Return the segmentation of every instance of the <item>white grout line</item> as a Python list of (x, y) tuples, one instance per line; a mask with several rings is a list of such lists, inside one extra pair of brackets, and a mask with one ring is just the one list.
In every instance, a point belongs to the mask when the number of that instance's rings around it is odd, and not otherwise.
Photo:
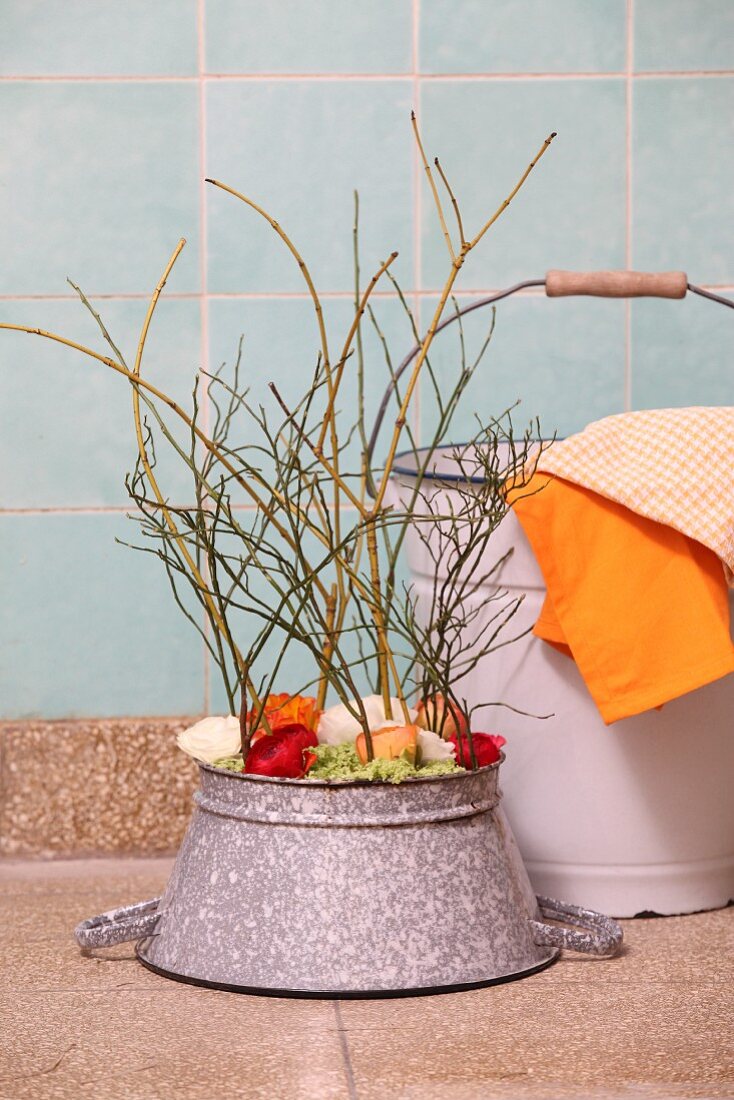
[[(200, 368), (208, 372), (209, 366), (209, 313), (207, 291), (208, 257), (207, 252), (207, 202), (205, 178), (206, 174), (206, 91), (203, 77), (205, 70), (205, 0), (197, 0), (197, 49), (199, 120), (199, 250), (200, 264), (199, 268), (200, 288)], [(204, 713), (209, 714), (211, 710), (211, 657), (205, 642), (202, 640), (203, 663)], [(203, 430), (208, 436), (210, 412), (208, 382), (199, 385)], [(204, 634), (207, 639), (210, 631), (209, 618), (202, 612)]]
[(519, 73), (515, 72), (497, 73), (423, 73), (413, 70), (405, 73), (357, 73), (353, 72), (327, 73), (276, 73), (268, 72), (248, 74), (207, 73), (204, 79), (214, 81), (238, 81), (243, 82), (264, 80), (281, 82), (300, 81), (332, 82), (337, 81), (375, 81), (380, 82), (396, 80), (406, 82), (415, 80), (416, 76), (422, 80), (435, 81), (480, 81), (485, 82), (511, 80), (586, 79), (598, 80), (613, 77), (620, 78), (625, 76), (624, 72), (577, 73), (573, 72), (557, 73)]
[(63, 514), (86, 515), (101, 515), (110, 514), (119, 515), (132, 514), (132, 503), (126, 506), (61, 506), (16, 508), (12, 507), (0, 507), (0, 514), (5, 515), (58, 515)]
[[(308, 291), (264, 291), (262, 292), (209, 292), (205, 295), (210, 300), (312, 300)], [(46, 294), (0, 294), (0, 301), (80, 301), (75, 293)], [(127, 293), (90, 293), (86, 296), (93, 301), (136, 300), (149, 300), (150, 294), (145, 292)], [(198, 301), (202, 296), (200, 290), (191, 292), (167, 292), (163, 300), (185, 300)], [(325, 299), (346, 299), (353, 301), (354, 291), (319, 291), (319, 297)], [(397, 298), (397, 292), (390, 290), (374, 290), (370, 297)], [(407, 295), (435, 293), (432, 291), (420, 291), (414, 288), (404, 290)], [(486, 293), (481, 288), (475, 293)]]
[[(627, 72), (625, 94), (626, 167), (625, 192), (625, 267), (632, 270), (632, 173), (633, 81), (632, 76), (634, 44), (634, 0), (626, 0), (626, 66)], [(632, 350), (631, 346), (632, 302), (629, 298), (625, 300), (625, 341), (623, 395), (623, 405), (625, 412), (632, 408)]]
[[(246, 292), (219, 293), (211, 292), (206, 295), (208, 302), (219, 300), (266, 301), (311, 300), (309, 293), (305, 292)], [(58, 301), (79, 302), (75, 294), (41, 295), (0, 295), (0, 302), (54, 302)], [(470, 298), (486, 296), (497, 293), (507, 288), (486, 286), (463, 288), (452, 292), (455, 298)], [(146, 293), (134, 294), (111, 294), (87, 294), (90, 300), (120, 301), (131, 300), (149, 300), (150, 295)], [(406, 288), (404, 292), (408, 298), (437, 298), (441, 291), (437, 289)], [(730, 293), (734, 292), (734, 284), (720, 284), (696, 283), (700, 288), (708, 291)], [(186, 300), (197, 301), (202, 297), (199, 292), (185, 293), (167, 293), (162, 301), (171, 300)], [(353, 291), (326, 291), (319, 294), (322, 299), (344, 299), (353, 300)], [(519, 290), (513, 297), (536, 297), (545, 293), (542, 287)], [(396, 292), (375, 290), (370, 297), (397, 300)], [(536, 273), (540, 279), (545, 273)]]
[(117, 74), (119, 75), (99, 74), (84, 75), (80, 74), (60, 74), (48, 75), (16, 74), (8, 75), (0, 75), (0, 84), (21, 82), (42, 84), (75, 83), (198, 83), (199, 77), (195, 75)]
[[(626, 79), (628, 73), (626, 67), (624, 71), (588, 72), (563, 72), (523, 73), (519, 72), (462, 74), (457, 73), (421, 74), (421, 81), (459, 81), (482, 82), (509, 81), (569, 81), (584, 80), (595, 81), (609, 79)], [(734, 76), (734, 70), (697, 70), (698, 71), (632, 71), (630, 75), (641, 79), (678, 78), (717, 78)]]
[[(137, 520), (137, 515), (132, 509), (132, 503), (125, 506), (81, 506), (69, 505), (65, 506), (17, 508), (13, 507), (0, 507), (0, 516), (44, 516), (67, 515), (107, 515), (130, 516)], [(240, 504), (234, 503), (230, 506), (233, 512), (257, 512), (258, 505), (244, 503)], [(195, 501), (173, 503), (172, 507), (176, 509), (186, 508), (192, 510), (196, 507)], [(342, 505), (342, 511), (350, 514), (355, 510), (350, 505)], [(325, 506), (328, 511), (332, 511), (334, 507), (333, 503), (327, 502)]]
[[(260, 72), (251, 74), (235, 73), (203, 73), (195, 75), (147, 75), (141, 74), (45, 75), (17, 74), (0, 76), (0, 84), (21, 82), (32, 83), (168, 83), (195, 84), (211, 82), (257, 82), (261, 81), (282, 82), (378, 82), (395, 81), (410, 82), (415, 80), (415, 73), (287, 73)], [(726, 78), (734, 76), (734, 70), (687, 70), (633, 71), (629, 74), (626, 69), (622, 71), (582, 72), (543, 72), (533, 73), (511, 72), (485, 73), (419, 73), (421, 81), (438, 82), (454, 82), (551, 81), (625, 79), (629, 75), (642, 79)]]
[[(46, 294), (0, 294), (0, 301), (79, 301), (78, 295), (71, 293), (50, 293)], [(150, 292), (111, 292), (107, 293), (90, 293), (85, 296), (91, 300), (150, 300)], [(199, 292), (172, 292), (166, 291), (165, 299), (198, 299)]]
[[(199, 77), (199, 155), (198, 159), (199, 177), (199, 231), (200, 235), (199, 248), (199, 272), (200, 284), (199, 295), (201, 306), (201, 347), (200, 351), (201, 367), (208, 368), (208, 313), (207, 290), (208, 267), (207, 244), (207, 200), (205, 179), (206, 173), (206, 99), (204, 83), (201, 77), (205, 67), (204, 10), (204, 0), (198, 0), (197, 9), (197, 22)], [(204, 399), (205, 430), (208, 423), (208, 395)]]
[(627, 69), (625, 102), (626, 106), (626, 222), (625, 245), (625, 262), (628, 269), (632, 269), (632, 138), (633, 116), (633, 91), (632, 68), (634, 44), (634, 0), (627, 0), (626, 5), (627, 30), (626, 39), (626, 53)]
[[(490, 82), (499, 81), (600, 80), (613, 78), (624, 79), (628, 74), (626, 69), (618, 71), (614, 70), (594, 72), (542, 72), (452, 73), (353, 73), (270, 73), (266, 72), (249, 74), (206, 73), (203, 78), (208, 81), (257, 81), (261, 80), (280, 81), (372, 81), (413, 80), (417, 74), (421, 81), (451, 81)], [(734, 73), (732, 69), (716, 70), (642, 70), (631, 74), (642, 79), (668, 78), (731, 77)]]
[[(421, 333), (422, 244), (422, 200), (423, 172), (418, 149), (411, 133), (410, 138), (413, 150), (413, 242), (414, 288), (412, 295), (412, 307), (418, 332)], [(420, 0), (412, 0), (412, 77), (413, 105), (419, 125), (422, 123), (421, 83), (419, 73), (420, 62), (419, 56)], [(415, 393), (412, 417), (415, 437), (420, 443), (421, 435), (421, 381), (419, 380)]]

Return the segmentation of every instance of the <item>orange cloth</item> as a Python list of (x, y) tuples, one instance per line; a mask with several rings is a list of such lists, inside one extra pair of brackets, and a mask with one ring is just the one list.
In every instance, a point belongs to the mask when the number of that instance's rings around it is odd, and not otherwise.
[(674, 529), (632, 512), (624, 506), (570, 482), (536, 473), (512, 506), (530, 542), (546, 581), (548, 596), (533, 632), (573, 657), (606, 724), (655, 707), (734, 671), (734, 650), (729, 631), (728, 589), (719, 558), (712, 550)]

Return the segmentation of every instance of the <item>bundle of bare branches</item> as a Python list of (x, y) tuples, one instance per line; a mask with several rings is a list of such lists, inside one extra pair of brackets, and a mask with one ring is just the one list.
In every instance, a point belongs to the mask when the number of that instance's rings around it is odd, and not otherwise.
[[(272, 383), (273, 409), (254, 404), (242, 379), (242, 341), (233, 370), (196, 375), (191, 414), (142, 376), (142, 362), (148, 331), (159, 297), (185, 242), (180, 240), (152, 296), (132, 366), (125, 359), (83, 291), (74, 286), (95, 319), (112, 355), (105, 355), (56, 334), (19, 325), (0, 326), (36, 334), (72, 347), (129, 379), (138, 458), (127, 483), (145, 537), (142, 548), (163, 561), (178, 606), (201, 635), (219, 669), (232, 713), (240, 712), (243, 756), (253, 729), (269, 726), (264, 704), (279, 676), (307, 656), (314, 672), (306, 682), (290, 688), (292, 695), (313, 689), (320, 709), (330, 691), (363, 727), (369, 760), (373, 758), (372, 738), (362, 702), (366, 682), (382, 698), (386, 718), (410, 723), (410, 706), (442, 696), (471, 731), (471, 714), (461, 691), (461, 681), (489, 651), (512, 640), (511, 622), (520, 604), (498, 586), (490, 610), (471, 600), (502, 563), (482, 567), (490, 537), (507, 510), (506, 486), (521, 490), (533, 471), (538, 425), (515, 437), (510, 409), (477, 426), (473, 437), (450, 451), (459, 474), (450, 508), (436, 486), (436, 455), (446, 444), (456, 409), (491, 339), (494, 320), (477, 356), (469, 363), (459, 318), (460, 368), (448, 393), (443, 391), (428, 354), (449, 302), (459, 312), (451, 291), (466, 260), (513, 199), (555, 135), (548, 137), (507, 198), (473, 236), (466, 237), (459, 205), (437, 158), (430, 168), (413, 115), (413, 131), (449, 255), (449, 270), (428, 328), (422, 336), (406, 298), (390, 269), (398, 253), (391, 253), (362, 290), (359, 265), (359, 204), (355, 195), (355, 312), (336, 358), (332, 357), (322, 305), (306, 262), (280, 224), (253, 200), (214, 179), (210, 183), (238, 198), (269, 223), (299, 268), (315, 310), (319, 350), (302, 397), (290, 406)], [(375, 463), (365, 424), (363, 325), (372, 326), (382, 352), (394, 410), (392, 431), (384, 458)], [(384, 277), (390, 281), (419, 347), (408, 372), (400, 379), (373, 305), (373, 290)], [(400, 572), (401, 553), (409, 526), (415, 529), (437, 570), (431, 598), (420, 600)], [(155, 439), (168, 445), (187, 468), (193, 481), (192, 503), (172, 504), (158, 480)], [(411, 426), (410, 411), (421, 375), (427, 377), (437, 413), (431, 439), (421, 445)], [(408, 447), (414, 473), (409, 489), (389, 491), (400, 444)], [(347, 372), (355, 372), (358, 399), (351, 415), (340, 406)], [(439, 185), (445, 189), (456, 223), (456, 241), (446, 223)], [(202, 392), (213, 414), (206, 430), (201, 413)]]

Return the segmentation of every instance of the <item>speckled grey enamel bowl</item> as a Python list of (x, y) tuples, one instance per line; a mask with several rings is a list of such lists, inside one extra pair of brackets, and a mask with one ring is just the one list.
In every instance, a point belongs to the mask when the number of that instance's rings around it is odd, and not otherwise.
[[(499, 763), (476, 771), (390, 784), (288, 780), (236, 774), (202, 764), (194, 812), (163, 897), (91, 918), (75, 930), (80, 945), (98, 947), (137, 938), (139, 959), (151, 969), (178, 980), (247, 992), (308, 996), (389, 996), (468, 988), (521, 977), (551, 964), (563, 946), (598, 954), (614, 953), (621, 940), (620, 927), (605, 917), (535, 897), (499, 801)], [(584, 932), (542, 924), (543, 915), (584, 927)]]

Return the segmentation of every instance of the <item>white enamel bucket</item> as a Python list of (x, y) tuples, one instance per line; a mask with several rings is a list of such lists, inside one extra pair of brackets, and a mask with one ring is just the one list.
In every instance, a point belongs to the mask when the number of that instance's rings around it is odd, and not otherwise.
[[(462, 693), (472, 705), (498, 700), (525, 711), (553, 715), (543, 721), (499, 707), (482, 711), (482, 729), (503, 733), (508, 741), (503, 777), (505, 805), (535, 891), (583, 904), (622, 918), (642, 913), (673, 914), (722, 907), (734, 897), (734, 674), (652, 711), (606, 727), (572, 660), (528, 633), (525, 637), (490, 654), (462, 684)], [(543, 279), (526, 281), (468, 305), (438, 325), (437, 332), (465, 313), (487, 306), (526, 287), (544, 287), (548, 296), (654, 297), (683, 298), (688, 291), (731, 308), (734, 301), (691, 285), (683, 272), (652, 274), (633, 272), (551, 272)], [(513, 550), (498, 579), (510, 596), (524, 595), (523, 606), (513, 620), (513, 628), (533, 627), (546, 596), (543, 577), (516, 516), (510, 511), (490, 540), (487, 566)], [(435, 565), (414, 531), (407, 540), (410, 571), (416, 593), (427, 597), (434, 583)], [(406, 454), (394, 467), (394, 487), (403, 501), (412, 488), (414, 459)], [(419, 352), (416, 346), (400, 364), (382, 402), (368, 447), (373, 452), (392, 388)], [(445, 451), (435, 455), (435, 471), (451, 475), (451, 460)], [(452, 496), (452, 481), (438, 478), (431, 481), (436, 491)], [(482, 603), (497, 591), (489, 587), (476, 598)]]
[[(504, 804), (535, 891), (626, 918), (642, 912), (669, 914), (721, 907), (734, 897), (734, 798), (730, 789), (734, 772), (734, 674), (648, 713), (605, 726), (574, 662), (530, 633), (488, 655), (462, 683), (461, 694), (473, 705), (497, 700), (547, 718), (526, 717), (502, 706), (481, 711), (477, 727), (505, 735), (508, 741), (503, 772)], [(536, 623), (545, 595), (544, 580), (522, 528), (510, 511), (490, 539), (486, 566), (513, 550), (496, 578), (502, 590), (525, 599), (509, 630), (511, 636)], [(418, 596), (428, 599), (433, 589), (436, 567), (420, 539), (411, 531), (406, 541), (411, 578)], [(404, 455), (397, 463), (396, 486), (403, 500), (411, 490), (410, 457)], [(497, 585), (480, 590), (475, 598), (480, 605), (498, 592)], [(433, 481), (434, 491), (452, 497), (452, 482)], [(437, 469), (450, 472), (453, 461), (446, 455), (437, 457)]]

